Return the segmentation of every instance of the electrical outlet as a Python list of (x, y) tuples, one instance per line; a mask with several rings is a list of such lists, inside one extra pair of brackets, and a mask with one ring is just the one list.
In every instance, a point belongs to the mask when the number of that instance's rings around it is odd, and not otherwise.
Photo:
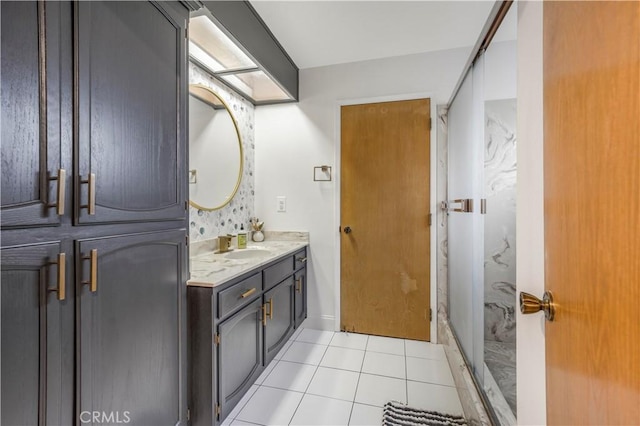
[(286, 212), (286, 197), (284, 196), (278, 196), (276, 197), (277, 201), (277, 212)]

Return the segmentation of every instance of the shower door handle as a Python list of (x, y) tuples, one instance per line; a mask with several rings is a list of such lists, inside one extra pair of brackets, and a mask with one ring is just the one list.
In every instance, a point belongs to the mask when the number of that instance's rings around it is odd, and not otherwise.
[[(456, 199), (452, 201), (442, 202), (441, 205), (443, 210), (448, 211), (469, 213), (473, 212), (474, 202), (473, 204), (473, 199)], [(452, 206), (459, 203), (459, 207)]]

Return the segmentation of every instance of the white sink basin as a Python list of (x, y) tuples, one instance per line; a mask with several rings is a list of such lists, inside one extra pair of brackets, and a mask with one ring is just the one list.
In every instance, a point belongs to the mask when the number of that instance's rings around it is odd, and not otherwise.
[(242, 250), (237, 250), (229, 253), (225, 255), (226, 258), (231, 259), (246, 259), (264, 257), (268, 256), (272, 253), (270, 251), (261, 249), (240, 249)]

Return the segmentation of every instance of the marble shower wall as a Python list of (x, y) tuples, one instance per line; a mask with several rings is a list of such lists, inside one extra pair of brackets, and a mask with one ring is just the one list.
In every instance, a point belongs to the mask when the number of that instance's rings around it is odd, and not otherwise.
[(254, 216), (254, 172), (255, 168), (254, 119), (255, 107), (248, 101), (193, 64), (189, 63), (189, 83), (205, 85), (213, 90), (230, 106), (231, 112), (238, 124), (243, 147), (244, 165), (241, 183), (237, 193), (229, 204), (219, 210), (211, 211), (203, 211), (190, 206), (189, 208), (190, 228), (189, 233), (191, 242), (195, 242), (215, 238), (220, 234), (235, 233), (240, 229), (240, 224), (244, 224), (248, 230), (249, 218)]
[(516, 99), (505, 99), (485, 102), (485, 195), (487, 207), (485, 218), (484, 237), (485, 257), (484, 262), (485, 300), (484, 307), (485, 327), (484, 340), (514, 343), (516, 336), (515, 310), (516, 306), (516, 237), (515, 232), (516, 210)]

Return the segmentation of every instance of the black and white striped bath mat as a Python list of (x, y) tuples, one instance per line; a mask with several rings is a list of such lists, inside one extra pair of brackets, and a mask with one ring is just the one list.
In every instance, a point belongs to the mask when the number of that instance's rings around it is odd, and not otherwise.
[(382, 426), (419, 426), (423, 425), (436, 426), (449, 426), (468, 425), (462, 416), (439, 413), (434, 411), (428, 411), (409, 407), (397, 401), (392, 401), (385, 404), (383, 413)]

